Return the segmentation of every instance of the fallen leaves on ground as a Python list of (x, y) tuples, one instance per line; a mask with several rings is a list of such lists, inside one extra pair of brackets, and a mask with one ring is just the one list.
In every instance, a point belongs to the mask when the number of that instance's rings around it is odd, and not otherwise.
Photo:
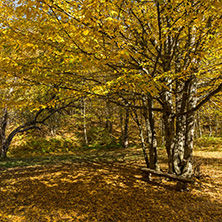
[[(215, 169), (209, 165), (210, 159), (207, 161), (208, 165), (203, 164), (202, 169), (205, 175), (202, 179), (196, 180), (195, 184), (191, 185), (189, 192), (178, 192), (175, 188), (175, 182), (166, 180), (155, 176), (151, 182), (147, 182), (142, 175), (140, 168), (142, 166), (140, 162), (120, 161), (106, 162), (103, 160), (89, 161), (78, 159), (78, 161), (37, 166), (31, 166), (3, 169), (1, 170), (0, 179), (0, 221), (10, 221), (14, 222), (27, 221), (36, 221), (40, 222), (49, 221), (101, 221), (105, 222), (114, 221), (126, 222), (131, 221), (139, 222), (146, 221), (221, 221), (222, 215), (222, 169)], [(221, 165), (222, 156), (217, 156), (217, 166)]]

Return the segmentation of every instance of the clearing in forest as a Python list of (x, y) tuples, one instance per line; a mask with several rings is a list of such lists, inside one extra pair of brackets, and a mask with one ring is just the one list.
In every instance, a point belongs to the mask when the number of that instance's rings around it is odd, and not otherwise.
[[(141, 150), (136, 148), (130, 148), (128, 149), (122, 149), (106, 151), (97, 150), (77, 152), (72, 154), (40, 157), (12, 158), (10, 160), (0, 162), (0, 221), (10, 221), (14, 222), (19, 221), (91, 221), (102, 221), (106, 222), (111, 221), (156, 221), (221, 221), (222, 215), (222, 148), (210, 152), (202, 150), (195, 151), (195, 160), (201, 162), (201, 178), (190, 186), (190, 191), (182, 192), (175, 191), (175, 182), (166, 180), (160, 177), (153, 177), (151, 182), (147, 182), (142, 176), (141, 167), (144, 167), (144, 162), (141, 154)], [(163, 163), (160, 167), (165, 168), (164, 158), (159, 161)]]

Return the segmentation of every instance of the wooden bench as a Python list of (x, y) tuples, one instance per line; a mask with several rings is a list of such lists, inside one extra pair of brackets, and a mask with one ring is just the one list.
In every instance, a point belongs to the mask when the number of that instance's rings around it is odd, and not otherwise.
[[(187, 184), (192, 183), (194, 182), (194, 179), (186, 178), (181, 176), (173, 175), (175, 174), (170, 174), (159, 171), (154, 170), (149, 168), (141, 168), (142, 171), (149, 174), (153, 174), (159, 176), (160, 176), (174, 180), (178, 181), (176, 186), (176, 190), (181, 191), (189, 190), (189, 185)], [(150, 179), (149, 176), (148, 179)]]
[(194, 182), (194, 180), (189, 178), (184, 178), (186, 177), (179, 176), (172, 174), (165, 173), (160, 171), (158, 171), (148, 168), (141, 168), (142, 171), (148, 173), (155, 174), (153, 175), (161, 176), (172, 179), (172, 180), (176, 180), (178, 181), (190, 183)]

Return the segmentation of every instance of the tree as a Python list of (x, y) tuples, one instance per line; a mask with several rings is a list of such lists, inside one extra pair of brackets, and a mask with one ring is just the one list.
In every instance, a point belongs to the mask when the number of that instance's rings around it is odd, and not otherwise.
[[(86, 1), (22, 1), (17, 4), (2, 2), (2, 33), (4, 57), (1, 61), (1, 66), (5, 65), (4, 72), (22, 80), (47, 85), (56, 89), (62, 89), (65, 96), (97, 96), (124, 107), (126, 103), (134, 109), (147, 109), (151, 130), (150, 158), (153, 154), (152, 160), (156, 159), (154, 150), (155, 136), (154, 111), (161, 112), (165, 128), (165, 139), (168, 156), (169, 171), (185, 177), (192, 177), (192, 161), (194, 126), (194, 113), (211, 98), (222, 90), (221, 73), (221, 14), (222, 10), (220, 2), (216, 0), (205, 1), (187, 0), (119, 1), (90, 0)], [(155, 165), (154, 161), (151, 165)]]
[[(24, 86), (20, 81), (9, 79), (6, 82), (2, 77), (2, 85), (4, 86), (1, 92), (2, 99), (0, 105), (1, 109), (0, 122), (0, 157), (6, 158), (8, 150), (14, 137), (19, 133), (25, 132), (30, 130), (35, 129), (41, 130), (42, 125), (48, 124), (50, 118), (54, 115), (60, 112), (68, 107), (73, 107), (80, 98), (71, 99), (66, 97), (66, 98), (61, 97), (54, 89), (49, 88), (45, 86), (28, 84)], [(12, 123), (10, 127), (8, 127), (9, 121)], [(10, 82), (9, 87), (8, 86), (8, 82)]]

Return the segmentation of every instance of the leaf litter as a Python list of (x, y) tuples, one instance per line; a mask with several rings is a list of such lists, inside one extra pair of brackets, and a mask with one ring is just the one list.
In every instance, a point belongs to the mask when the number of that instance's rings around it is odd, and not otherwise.
[[(186, 192), (178, 192), (175, 188), (175, 182), (167, 180), (163, 178), (153, 176), (151, 181), (148, 182), (144, 177), (140, 169), (144, 164), (139, 150), (130, 148), (132, 149), (117, 152), (121, 157), (116, 156), (117, 151), (96, 151), (90, 154), (82, 153), (82, 157), (75, 160), (75, 155), (63, 162), (55, 161), (50, 163), (39, 165), (9, 168), (2, 168), (0, 176), (0, 215), (1, 221), (23, 222), (30, 221), (38, 221), (42, 222), (47, 221), (102, 221), (106, 222), (113, 221), (136, 221), (134, 222), (147, 221), (221, 221), (222, 215), (222, 152), (219, 152), (216, 156), (205, 158), (207, 153), (197, 152), (196, 159), (202, 159), (202, 177), (190, 186), (190, 191)], [(130, 158), (131, 150), (134, 156), (138, 155), (137, 158)], [(162, 168), (167, 167), (163, 163)], [(126, 155), (124, 159), (124, 151)]]

